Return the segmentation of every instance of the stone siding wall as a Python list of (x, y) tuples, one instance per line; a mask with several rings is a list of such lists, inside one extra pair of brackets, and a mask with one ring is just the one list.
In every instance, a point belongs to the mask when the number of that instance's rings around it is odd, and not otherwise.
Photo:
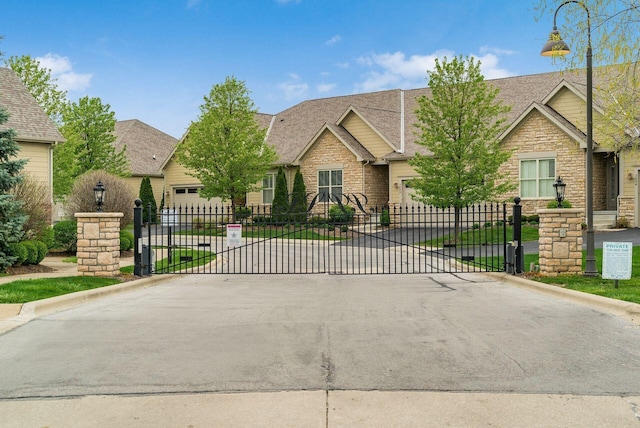
[[(571, 203), (574, 208), (586, 209), (586, 179), (585, 150), (580, 148), (579, 143), (570, 137), (537, 111), (533, 111), (527, 119), (503, 141), (503, 149), (513, 151), (513, 155), (502, 167), (508, 181), (516, 184), (516, 189), (505, 197), (510, 201), (516, 196), (521, 196), (519, 187), (520, 159), (529, 154), (533, 156), (538, 153), (556, 152), (556, 177), (560, 176), (567, 185), (565, 199)], [(604, 210), (606, 206), (606, 160), (603, 154), (594, 154), (593, 166), (594, 210)], [(534, 215), (538, 209), (546, 209), (548, 204), (554, 198), (522, 198), (523, 215)]]
[(124, 215), (120, 213), (99, 213), (78, 213), (74, 216), (77, 218), (77, 271), (82, 276), (90, 276), (111, 277), (120, 275), (120, 219)]

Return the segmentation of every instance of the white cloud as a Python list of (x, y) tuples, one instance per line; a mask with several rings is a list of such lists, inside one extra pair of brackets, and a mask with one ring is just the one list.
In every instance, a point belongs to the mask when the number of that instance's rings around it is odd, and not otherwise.
[(325, 83), (323, 84), (318, 84), (317, 87), (317, 91), (320, 93), (325, 93), (329, 92), (335, 88), (336, 86), (336, 84), (331, 84)]
[(516, 53), (515, 51), (492, 47), (484, 46), (480, 48), (480, 54), (492, 53), (498, 55), (506, 56), (513, 55)]
[(357, 85), (358, 90), (368, 92), (400, 87), (411, 87), (425, 85), (426, 71), (434, 68), (436, 58), (441, 58), (445, 56), (453, 56), (453, 52), (445, 50), (441, 50), (429, 55), (413, 55), (407, 59), (404, 53), (399, 51), (394, 53), (374, 54), (359, 58), (358, 61), (363, 66), (376, 69), (366, 73), (366, 79), (362, 83)]
[(56, 54), (48, 53), (45, 56), (34, 58), (40, 63), (41, 67), (51, 70), (51, 77), (57, 79), (58, 88), (65, 91), (83, 91), (89, 87), (92, 74), (80, 74), (73, 71), (73, 67), (68, 57), (64, 57)]
[(330, 39), (325, 42), (325, 45), (328, 46), (332, 46), (336, 44), (341, 41), (341, 36), (339, 35), (335, 35)]
[(276, 0), (277, 3), (281, 4), (296, 3), (300, 3), (301, 0)]
[(197, 6), (201, 3), (202, 0), (187, 0), (187, 4), (186, 7), (187, 9), (191, 9)]
[(489, 53), (481, 57), (473, 56), (481, 62), (480, 68), (483, 75), (486, 79), (492, 79), (508, 77), (514, 75), (505, 69), (498, 66), (499, 58), (493, 54)]
[[(373, 54), (358, 58), (358, 63), (362, 66), (369, 69), (364, 76), (364, 80), (356, 85), (356, 91), (361, 92), (369, 92), (397, 88), (408, 88), (426, 86), (427, 71), (434, 70), (436, 59), (442, 60), (445, 56), (450, 59), (454, 57), (455, 53), (449, 50), (439, 50), (429, 55), (413, 55), (408, 58), (403, 52)], [(473, 55), (473, 57), (481, 61), (481, 70), (486, 79), (505, 78), (514, 74), (499, 66), (499, 55), (509, 55), (514, 52), (485, 47), (480, 50), (484, 55)]]
[(278, 86), (284, 93), (285, 99), (290, 100), (304, 99), (306, 96), (309, 88), (308, 84), (300, 81), (300, 77), (296, 73), (291, 73), (289, 81), (279, 84)]

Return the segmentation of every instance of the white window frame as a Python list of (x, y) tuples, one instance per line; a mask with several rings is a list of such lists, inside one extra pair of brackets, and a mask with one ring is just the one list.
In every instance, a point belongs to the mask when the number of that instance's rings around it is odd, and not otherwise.
[[(317, 188), (319, 196), (319, 202), (327, 203), (332, 202), (330, 198), (326, 195), (333, 194), (341, 197), (342, 193), (343, 195), (344, 177), (343, 168), (327, 168), (325, 169), (319, 169), (317, 172)], [(327, 185), (321, 185), (321, 180), (320, 178), (321, 174), (328, 174), (329, 181)], [(340, 183), (338, 184), (334, 182), (336, 177), (333, 175), (337, 173), (341, 174), (340, 175)], [(338, 188), (340, 189), (339, 193), (335, 193)]]
[[(557, 170), (557, 160), (555, 156), (544, 155), (540, 156), (530, 156), (524, 156), (519, 159), (519, 180), (520, 196), (524, 199), (554, 199), (555, 195), (553, 187)], [(549, 176), (542, 177), (540, 173), (540, 161), (553, 161), (553, 173)], [(523, 177), (523, 162), (535, 162), (535, 177)], [(523, 183), (523, 181), (535, 182), (535, 195), (525, 194)], [(548, 183), (548, 188), (546, 193), (541, 191), (543, 186), (546, 186)]]
[[(276, 178), (277, 174), (274, 172), (270, 173), (267, 173), (263, 179), (263, 187), (261, 192), (262, 198), (262, 203), (268, 205), (272, 204), (275, 193)], [(266, 202), (268, 198), (265, 197), (265, 191), (270, 191), (271, 193), (270, 201)], [(271, 187), (265, 187), (266, 182), (267, 178), (271, 180)]]

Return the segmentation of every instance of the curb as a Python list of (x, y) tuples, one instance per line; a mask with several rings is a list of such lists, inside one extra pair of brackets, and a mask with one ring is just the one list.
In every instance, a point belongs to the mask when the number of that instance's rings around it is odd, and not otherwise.
[(76, 292), (30, 302), (22, 304), (19, 314), (15, 317), (3, 320), (0, 320), (0, 334), (4, 333), (41, 316), (72, 308), (91, 301), (107, 296), (136, 290), (154, 286), (166, 280), (173, 279), (183, 275), (156, 275), (109, 286)]
[(602, 296), (595, 295), (535, 281), (514, 275), (501, 272), (485, 272), (484, 275), (503, 283), (510, 284), (520, 287), (530, 289), (545, 294), (566, 299), (576, 303), (600, 309), (600, 310), (614, 314), (634, 323), (640, 326), (640, 304), (618, 300)]

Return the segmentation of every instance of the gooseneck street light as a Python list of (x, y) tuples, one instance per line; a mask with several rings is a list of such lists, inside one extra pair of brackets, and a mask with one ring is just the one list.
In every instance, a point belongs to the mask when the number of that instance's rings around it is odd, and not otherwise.
[(94, 193), (95, 201), (97, 208), (97, 212), (102, 212), (102, 207), (104, 203), (104, 198), (105, 190), (106, 190), (102, 182), (100, 180), (94, 188)]
[(587, 68), (586, 85), (586, 113), (587, 119), (586, 146), (586, 210), (587, 232), (586, 236), (587, 244), (586, 264), (584, 274), (586, 276), (598, 276), (596, 266), (594, 252), (593, 206), (593, 165), (593, 129), (592, 114), (593, 110), (592, 81), (592, 54), (591, 37), (590, 14), (588, 9), (583, 2), (572, 0), (563, 2), (554, 13), (553, 29), (550, 35), (549, 40), (542, 49), (541, 55), (546, 56), (567, 55), (570, 51), (569, 46), (562, 39), (557, 29), (556, 20), (558, 12), (562, 7), (570, 3), (575, 3), (581, 6), (587, 12), (587, 40), (586, 63)]

